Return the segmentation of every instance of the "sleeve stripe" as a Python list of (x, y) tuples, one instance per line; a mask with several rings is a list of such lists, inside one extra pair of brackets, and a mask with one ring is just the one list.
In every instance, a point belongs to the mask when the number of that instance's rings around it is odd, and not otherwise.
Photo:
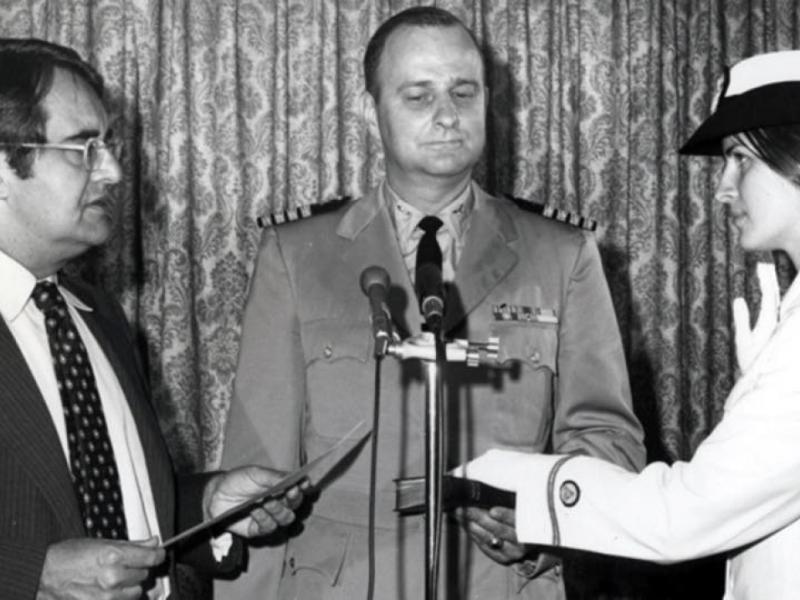
[(561, 546), (560, 535), (555, 504), (555, 486), (557, 475), (561, 467), (569, 460), (576, 457), (573, 455), (567, 455), (559, 459), (553, 466), (548, 477), (547, 490), (547, 502), (553, 535), (552, 545), (557, 546)]

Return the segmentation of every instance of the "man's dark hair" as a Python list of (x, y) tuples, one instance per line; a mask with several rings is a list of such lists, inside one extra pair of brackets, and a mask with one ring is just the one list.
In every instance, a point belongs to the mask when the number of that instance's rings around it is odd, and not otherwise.
[(364, 57), (363, 64), (366, 89), (377, 102), (379, 98), (380, 88), (378, 78), (378, 71), (385, 46), (387, 40), (393, 32), (402, 27), (461, 27), (470, 37), (483, 61), (483, 55), (479, 42), (471, 31), (453, 14), (443, 9), (432, 6), (419, 6), (410, 8), (394, 15), (381, 24), (369, 40)]
[(53, 85), (55, 68), (61, 68), (84, 80), (102, 101), (104, 93), (104, 83), (98, 72), (72, 49), (40, 39), (0, 38), (0, 142), (11, 147), (4, 147), (7, 162), (20, 178), (29, 178), (33, 159), (33, 149), (13, 147), (14, 143), (31, 142), (41, 143), (46, 141), (45, 127), (48, 116), (41, 105)]

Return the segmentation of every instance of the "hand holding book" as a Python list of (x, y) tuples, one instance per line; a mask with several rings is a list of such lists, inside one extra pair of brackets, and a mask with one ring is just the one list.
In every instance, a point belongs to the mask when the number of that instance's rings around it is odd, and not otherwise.
[[(450, 475), (444, 475), (442, 484), (443, 498), (443, 510), (447, 511), (458, 507), (475, 506), (485, 508), (496, 506), (514, 508), (515, 500), (515, 493), (494, 487), (479, 481)], [(424, 513), (426, 500), (424, 477), (396, 479), (396, 497), (395, 510), (402, 515), (412, 515)]]

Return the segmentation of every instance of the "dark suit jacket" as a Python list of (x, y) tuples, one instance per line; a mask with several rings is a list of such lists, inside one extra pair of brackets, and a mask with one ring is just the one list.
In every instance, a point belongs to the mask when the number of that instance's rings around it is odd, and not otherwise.
[[(507, 369), (447, 365), (445, 392), (449, 421), (448, 466), (468, 460), (495, 446), (530, 452), (587, 453), (635, 470), (645, 463), (641, 428), (632, 411), (624, 351), (593, 235), (520, 209), (510, 201), (491, 197), (475, 186), (475, 204), (445, 315), (446, 336), (482, 341), (499, 336), (501, 360), (511, 360)], [(419, 333), (422, 319), (389, 215), (374, 192), (340, 210), (265, 231), (244, 317), (241, 348), (222, 464), (257, 462), (288, 470), (321, 453), (361, 419), (371, 422), (373, 410), (374, 363), (368, 301), (359, 287), (360, 272), (372, 263), (385, 267), (392, 281), (388, 302), (395, 325), (402, 336)], [(273, 571), (254, 553), (248, 573), (226, 587), (225, 600), (274, 597), (262, 590), (279, 582), (277, 597), (303, 600), (363, 597), (366, 584), (366, 530), (370, 451), (365, 449), (323, 489), (301, 534), (286, 545), (284, 565), (273, 565)], [(390, 357), (383, 360), (378, 448), (376, 557), (377, 567), (376, 596), (384, 600), (416, 599), (424, 596), (422, 517), (399, 518), (393, 511), (395, 478), (424, 474), (424, 378), (418, 361), (400, 362)], [(558, 598), (561, 583), (555, 568), (529, 582), (485, 557), (457, 526), (444, 534), (442, 577), (452, 599)], [(558, 322), (533, 322), (523, 319), (524, 308), (554, 311)], [(499, 320), (494, 315), (502, 309), (519, 309), (519, 319)], [(278, 554), (267, 547), (262, 554)]]
[[(6, 323), (0, 318), (0, 496), (0, 599), (34, 599), (48, 545), (59, 541), (86, 536), (66, 460), (50, 415), (36, 383)], [(154, 413), (149, 403), (147, 380), (130, 330), (119, 304), (99, 290), (74, 281), (61, 282), (94, 311), (81, 314), (112, 365), (127, 399), (141, 439), (153, 492), (162, 539), (171, 536), (176, 529), (175, 505), (176, 501), (175, 481), (168, 453)], [(182, 522), (195, 521), (200, 517), (200, 496), (206, 477), (194, 477), (181, 482)]]

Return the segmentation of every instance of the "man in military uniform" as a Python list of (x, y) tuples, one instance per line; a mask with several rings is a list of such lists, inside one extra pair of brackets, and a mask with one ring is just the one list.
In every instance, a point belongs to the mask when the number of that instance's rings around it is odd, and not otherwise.
[[(598, 456), (633, 470), (644, 464), (641, 426), (633, 414), (621, 340), (596, 245), (590, 233), (520, 209), (514, 202), (489, 196), (471, 178), (484, 147), (487, 97), (483, 59), (474, 37), (452, 14), (432, 6), (403, 11), (385, 22), (371, 38), (365, 56), (365, 114), (384, 145), (386, 181), (363, 197), (335, 211), (265, 229), (245, 313), (241, 348), (223, 463), (253, 462), (291, 470), (308, 457), (313, 458), (373, 412), (374, 361), (369, 305), (359, 286), (359, 275), (372, 264), (384, 267), (393, 283), (387, 300), (396, 331), (403, 337), (419, 333), (423, 324), (414, 289), (414, 270), (423, 217), (435, 217), (433, 231), (443, 256), (442, 273), (448, 289), (443, 328), (446, 338), (500, 339), (500, 361), (510, 361), (507, 369), (448, 365), (445, 389), (449, 417), (448, 465), (455, 465), (492, 447)], [(282, 546), (251, 554), (249, 572), (225, 589), (226, 598), (366, 598), (368, 564), (369, 448), (365, 447), (321, 491), (301, 532)], [(424, 597), (424, 518), (399, 516), (394, 511), (394, 479), (424, 474), (424, 380), (418, 363), (383, 360), (377, 450), (375, 557), (377, 599), (414, 600)], [(470, 509), (463, 524), (445, 523), (442, 563), (443, 598), (563, 598), (560, 568), (504, 534), (508, 529), (486, 510)]]

